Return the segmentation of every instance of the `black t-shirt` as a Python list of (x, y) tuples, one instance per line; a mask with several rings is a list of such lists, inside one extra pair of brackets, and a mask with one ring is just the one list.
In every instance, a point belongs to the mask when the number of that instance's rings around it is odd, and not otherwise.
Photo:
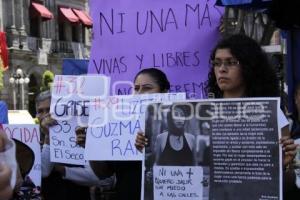
[(116, 182), (117, 200), (140, 200), (141, 195), (141, 191), (142, 163), (141, 161), (111, 161), (107, 163), (113, 167), (116, 174), (117, 184)]
[(54, 171), (52, 171), (50, 175), (47, 177), (42, 179), (42, 195), (44, 200), (90, 200), (90, 196), (89, 187), (79, 185), (71, 181), (63, 179), (59, 173)]

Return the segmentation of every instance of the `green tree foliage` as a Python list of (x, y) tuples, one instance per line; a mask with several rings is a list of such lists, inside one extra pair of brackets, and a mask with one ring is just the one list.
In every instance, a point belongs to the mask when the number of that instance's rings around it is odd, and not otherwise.
[(54, 73), (49, 70), (47, 70), (43, 73), (42, 80), (42, 86), (40, 88), (41, 93), (43, 91), (50, 90), (51, 86), (52, 82), (53, 84), (54, 78)]

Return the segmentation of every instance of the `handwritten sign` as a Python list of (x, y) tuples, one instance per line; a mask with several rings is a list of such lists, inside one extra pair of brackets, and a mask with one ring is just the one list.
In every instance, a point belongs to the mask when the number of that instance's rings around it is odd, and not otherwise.
[(166, 93), (164, 94), (132, 95), (111, 96), (104, 100), (95, 101), (90, 107), (89, 127), (87, 131), (87, 137), (85, 153), (85, 158), (88, 160), (142, 160), (144, 155), (138, 152), (134, 145), (137, 132), (144, 129), (144, 114), (145, 114), (147, 105), (152, 102), (173, 101), (181, 100), (185, 99), (185, 93)]
[(153, 169), (154, 176), (153, 180), (154, 194), (154, 200), (194, 200), (202, 198), (203, 188), (202, 184), (203, 176), (203, 170), (201, 166), (194, 167), (190, 167), (158, 166), (154, 166)]
[(108, 93), (109, 83), (110, 81), (108, 77), (99, 75), (77, 76), (60, 76), (55, 76), (52, 92), (52, 95), (50, 111), (53, 118), (57, 120), (57, 125), (50, 127), (50, 157), (52, 162), (56, 162), (82, 165), (85, 162), (84, 157), (84, 149), (76, 144), (76, 138), (75, 131), (78, 126), (87, 126), (89, 114), (89, 105), (92, 99), (98, 98), (105, 99)]
[(112, 77), (112, 82), (111, 95), (132, 94), (132, 86), (131, 82), (138, 71), (145, 68), (152, 67), (158, 68), (166, 73), (171, 83), (171, 88), (170, 92), (183, 92), (187, 93), (188, 98), (200, 98), (204, 97), (204, 88), (209, 68), (209, 55), (213, 47), (218, 40), (219, 32), (220, 19), (223, 13), (223, 9), (214, 5), (216, 1), (206, 0), (163, 0), (159, 1), (145, 0), (116, 0), (112, 1), (106, 0), (90, 0), (91, 13), (93, 20), (93, 42), (91, 52), (91, 56), (88, 69), (88, 73), (104, 74)]
[[(30, 171), (26, 176), (28, 176), (36, 186), (41, 186), (41, 156), (40, 137), (39, 126), (37, 125), (20, 125), (22, 124), (15, 125), (11, 125), (3, 124), (3, 128), (8, 137), (13, 138), (21, 142), (33, 151), (33, 163), (32, 167)], [(30, 158), (23, 158), (27, 161), (30, 161)], [(26, 152), (22, 152), (20, 153), (24, 153)]]

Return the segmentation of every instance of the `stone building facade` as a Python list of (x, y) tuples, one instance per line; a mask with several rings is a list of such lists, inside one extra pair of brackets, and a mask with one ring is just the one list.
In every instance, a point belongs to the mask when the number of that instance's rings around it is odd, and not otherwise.
[[(4, 74), (4, 84), (5, 88), (1, 92), (1, 99), (6, 101), (10, 109), (28, 109), (34, 116), (34, 99), (38, 92), (41, 84), (42, 75), (46, 69), (50, 70), (56, 74), (61, 74), (62, 66), (62, 62), (64, 58), (88, 58), (91, 44), (91, 27), (88, 20), (91, 20), (88, 15), (88, 0), (0, 0), (0, 29), (6, 33), (9, 56), (9, 69)], [(23, 70), (23, 75), (30, 79), (29, 84), (11, 84), (9, 81), (18, 68)]]

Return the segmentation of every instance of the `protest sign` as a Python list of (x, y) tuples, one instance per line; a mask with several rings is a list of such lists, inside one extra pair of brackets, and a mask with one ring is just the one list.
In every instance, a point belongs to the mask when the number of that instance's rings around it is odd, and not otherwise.
[[(145, 120), (151, 121), (147, 123), (146, 130), (155, 130), (150, 128), (164, 121), (164, 119), (155, 120), (155, 116), (163, 116), (168, 126), (160, 132), (146, 131), (146, 137), (150, 139), (153, 144), (146, 147), (144, 199), (154, 200), (167, 199), (222, 199), (227, 198), (233, 200), (244, 199), (248, 200), (271, 199), (282, 199), (282, 186), (281, 173), (282, 163), (280, 147), (278, 143), (281, 132), (278, 124), (279, 98), (273, 98), (233, 99), (186, 101), (174, 103), (168, 106), (168, 112), (164, 115), (154, 112), (147, 115)], [(155, 169), (160, 166), (167, 170), (164, 166), (173, 167), (168, 170), (184, 172), (182, 167), (196, 166), (202, 166), (202, 172), (191, 178), (191, 182), (201, 184), (197, 188), (187, 185), (188, 190), (178, 183), (177, 179), (167, 173), (162, 178), (162, 168)], [(162, 107), (162, 104), (152, 104), (151, 107)], [(162, 112), (162, 109), (153, 109), (158, 112)], [(160, 186), (156, 181), (159, 180)], [(202, 191), (202, 195), (198, 191)]]
[(91, 15), (93, 19), (93, 40), (89, 65), (88, 69), (88, 73), (104, 74), (112, 78), (112, 82), (111, 95), (132, 94), (132, 81), (137, 73), (144, 68), (153, 67), (160, 69), (166, 73), (171, 84), (170, 92), (183, 92), (187, 93), (188, 98), (201, 98), (205, 95), (204, 88), (209, 68), (209, 55), (213, 47), (217, 42), (219, 34), (220, 19), (223, 13), (223, 8), (215, 6), (215, 1), (203, 0), (204, 1), (192, 0), (163, 0), (159, 1), (145, 0), (116, 0), (112, 1), (106, 0), (90, 0)]
[(7, 136), (16, 140), (16, 156), (18, 161), (20, 165), (19, 166), (21, 173), (24, 177), (23, 176), (24, 181), (29, 181), (28, 183), (29, 185), (31, 181), (36, 187), (41, 186), (41, 155), (40, 138), (39, 125), (21, 125), (23, 124), (13, 125), (3, 124), (3, 129)]
[(50, 128), (50, 153), (52, 162), (57, 162), (82, 165), (85, 163), (84, 156), (84, 149), (76, 144), (76, 140), (75, 129), (80, 126), (85, 127), (87, 126), (89, 114), (89, 105), (93, 99), (105, 99), (108, 93), (109, 83), (110, 81), (108, 77), (99, 75), (77, 76), (64, 76), (60, 75), (55, 77), (52, 92), (50, 111), (51, 115), (58, 123)]
[(198, 166), (196, 167), (183, 167), (161, 166), (154, 166), (153, 169), (154, 176), (153, 185), (154, 199), (161, 199), (168, 200), (179, 199), (184, 200), (197, 199), (201, 199), (203, 195), (203, 187), (201, 181), (198, 181), (203, 179), (203, 172), (202, 168)]
[(109, 97), (103, 101), (94, 102), (90, 107), (90, 113), (86, 144), (85, 155), (86, 160), (143, 160), (143, 154), (137, 151), (134, 145), (136, 135), (138, 131), (144, 130), (144, 114), (145, 114), (147, 105), (152, 102), (162, 102), (184, 100), (186, 95), (183, 93), (161, 93), (157, 94), (137, 95), (122, 95)]

